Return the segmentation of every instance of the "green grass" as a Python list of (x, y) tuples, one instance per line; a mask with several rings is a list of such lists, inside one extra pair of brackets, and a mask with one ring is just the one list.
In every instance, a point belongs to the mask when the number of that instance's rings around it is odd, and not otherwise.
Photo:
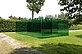
[[(70, 36), (62, 36), (58, 37), (46, 38), (43, 39), (30, 36), (27, 36), (26, 33), (23, 32), (23, 34), (14, 32), (7, 32), (3, 33), (15, 39), (24, 43), (29, 46), (31, 46), (31, 47), (43, 52), (46, 54), (82, 54), (82, 31), (78, 32), (72, 32), (68, 35)], [(31, 34), (30, 32), (29, 34)], [(54, 35), (55, 35), (55, 34), (54, 33)]]
[(58, 30), (51, 33), (49, 32), (42, 32), (44, 33), (38, 32), (15, 32), (22, 35), (24, 35), (34, 37), (43, 39), (46, 38), (56, 37), (69, 35), (68, 32), (68, 30), (64, 30), (58, 31)]

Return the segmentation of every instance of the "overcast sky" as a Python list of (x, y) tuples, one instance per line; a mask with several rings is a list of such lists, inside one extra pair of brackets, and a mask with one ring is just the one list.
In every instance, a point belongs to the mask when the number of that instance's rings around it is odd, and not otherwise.
[[(24, 17), (31, 18), (31, 11), (25, 6), (27, 5), (26, 0), (0, 0), (0, 16), (6, 19), (8, 19), (8, 16), (12, 15), (13, 16), (20, 17)], [(60, 14), (60, 8), (62, 8), (58, 5), (58, 1), (56, 0), (46, 0), (44, 4), (44, 6), (42, 6), (41, 11), (40, 10), (39, 14), (36, 14), (35, 12), (35, 18), (39, 16), (43, 16), (50, 15)]]

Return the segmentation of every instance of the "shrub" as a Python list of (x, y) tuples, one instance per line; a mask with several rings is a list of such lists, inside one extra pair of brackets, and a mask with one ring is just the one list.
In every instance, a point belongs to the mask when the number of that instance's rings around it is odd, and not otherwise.
[(65, 29), (66, 30), (67, 29), (68, 31), (68, 26), (64, 26), (69, 23), (67, 22), (69, 21), (57, 19), (53, 19), (45, 18), (46, 19), (42, 18), (35, 18), (37, 19), (29, 20), (25, 20), (19, 21), (15, 20), (17, 21), (11, 20), (7, 20), (1, 19), (0, 22), (0, 32), (25, 32), (29, 31), (30, 32), (44, 32), (42, 33), (47, 32), (52, 33), (53, 28), (55, 32), (56, 28), (57, 30), (61, 30)]
[(16, 21), (16, 32), (26, 32), (27, 30), (27, 19), (26, 21), (24, 20), (22, 21)]
[(16, 25), (15, 21), (7, 20), (2, 20), (4, 19), (0, 20), (0, 32), (14, 32), (16, 29)]

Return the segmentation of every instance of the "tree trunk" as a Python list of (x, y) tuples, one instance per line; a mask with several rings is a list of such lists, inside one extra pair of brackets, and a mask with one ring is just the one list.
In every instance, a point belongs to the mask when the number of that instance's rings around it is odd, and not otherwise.
[(32, 21), (34, 17), (34, 11), (32, 11)]

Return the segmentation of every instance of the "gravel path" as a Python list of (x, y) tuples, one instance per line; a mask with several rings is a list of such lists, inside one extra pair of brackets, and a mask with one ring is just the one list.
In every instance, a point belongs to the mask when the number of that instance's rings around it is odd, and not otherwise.
[(10, 37), (5, 35), (2, 33), (0, 33), (0, 54), (44, 54), (42, 53), (41, 52), (36, 50), (29, 47), (28, 47), (22, 43)]

